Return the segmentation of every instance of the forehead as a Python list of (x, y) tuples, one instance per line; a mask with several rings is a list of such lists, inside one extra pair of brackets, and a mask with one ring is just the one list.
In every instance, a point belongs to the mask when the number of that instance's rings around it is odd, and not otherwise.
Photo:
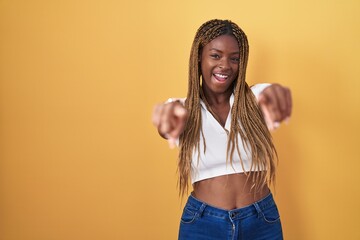
[(218, 37), (217, 37), (204, 46), (204, 50), (217, 50), (231, 52), (239, 52), (239, 46), (237, 41), (235, 37), (231, 35), (222, 35)]

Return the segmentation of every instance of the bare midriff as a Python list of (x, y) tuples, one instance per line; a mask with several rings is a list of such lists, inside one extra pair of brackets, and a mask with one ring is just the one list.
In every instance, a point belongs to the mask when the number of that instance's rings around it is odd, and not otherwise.
[(247, 176), (241, 172), (237, 174), (233, 174), (215, 177), (213, 178), (202, 180), (193, 184), (193, 191), (192, 195), (196, 198), (212, 206), (223, 209), (228, 210), (236, 209), (247, 206), (253, 203), (262, 199), (268, 195), (270, 191), (266, 185), (255, 193), (252, 188), (252, 184), (251, 177), (247, 182)]

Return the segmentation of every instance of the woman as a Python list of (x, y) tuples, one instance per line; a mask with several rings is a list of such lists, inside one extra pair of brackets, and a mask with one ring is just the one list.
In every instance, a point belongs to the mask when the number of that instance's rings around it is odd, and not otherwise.
[(172, 147), (176, 142), (179, 146), (179, 182), (180, 192), (183, 196), (187, 192), (190, 179), (193, 186), (193, 190), (184, 208), (180, 226), (179, 239), (282, 239), (282, 230), (278, 211), (268, 186), (274, 181), (276, 153), (269, 130), (276, 128), (280, 122), (287, 119), (291, 113), (291, 97), (288, 89), (277, 84), (261, 84), (250, 88), (245, 81), (246, 69), (248, 57), (248, 44), (246, 35), (237, 25), (227, 20), (212, 20), (205, 23), (198, 29), (191, 50), (187, 100), (172, 100), (156, 106), (153, 115), (153, 122), (162, 137), (166, 138)]

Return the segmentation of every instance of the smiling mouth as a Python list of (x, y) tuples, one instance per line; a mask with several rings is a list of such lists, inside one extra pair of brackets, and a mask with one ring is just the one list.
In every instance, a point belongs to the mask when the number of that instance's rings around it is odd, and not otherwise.
[(212, 75), (216, 78), (215, 79), (221, 82), (223, 82), (227, 80), (229, 76), (225, 74), (222, 74), (216, 73)]

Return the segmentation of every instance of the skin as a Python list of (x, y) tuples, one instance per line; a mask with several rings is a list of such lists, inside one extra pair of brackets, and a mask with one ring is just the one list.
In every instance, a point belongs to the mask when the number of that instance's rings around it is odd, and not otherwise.
[[(239, 47), (235, 38), (230, 35), (223, 35), (216, 38), (203, 47), (201, 54), (201, 69), (203, 80), (202, 88), (205, 96), (209, 104), (220, 124), (224, 127), (230, 108), (229, 100), (233, 90), (233, 83), (237, 76), (238, 72)], [(194, 183), (193, 188), (194, 190), (192, 194), (197, 198), (213, 206), (228, 210), (243, 207), (261, 199), (269, 193), (269, 189), (265, 187), (255, 194), (251, 189), (251, 184), (247, 180), (247, 176), (243, 173), (215, 177)], [(291, 114), (292, 104), (291, 93), (289, 89), (278, 84), (273, 84), (268, 87), (259, 95), (258, 102), (264, 114), (267, 125), (271, 131), (277, 128), (282, 121), (288, 121)], [(174, 147), (175, 141), (183, 131), (188, 114), (180, 101), (171, 102), (169, 103), (159, 104), (154, 107), (152, 120), (160, 135), (169, 141), (170, 147)]]
[(202, 49), (201, 58), (201, 69), (203, 82), (202, 87), (205, 96), (212, 110), (216, 113), (219, 123), (224, 127), (230, 108), (229, 100), (233, 90), (233, 83), (238, 74), (239, 64), (239, 48), (236, 40), (233, 36), (223, 35), (218, 37), (209, 43)]

